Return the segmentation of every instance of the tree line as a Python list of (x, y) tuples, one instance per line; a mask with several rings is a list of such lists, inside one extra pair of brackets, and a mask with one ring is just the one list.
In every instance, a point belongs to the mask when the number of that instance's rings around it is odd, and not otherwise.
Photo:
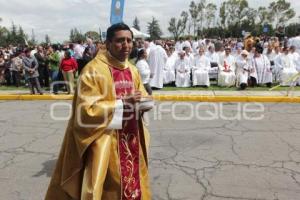
[[(299, 22), (291, 24), (289, 23), (296, 15), (295, 10), (291, 7), (291, 3), (285, 0), (279, 0), (272, 2), (266, 7), (251, 8), (247, 0), (228, 0), (223, 2), (218, 10), (217, 5), (206, 0), (201, 0), (197, 1), (190, 1), (189, 8), (187, 11), (182, 11), (179, 16), (170, 18), (168, 30), (172, 35), (175, 40), (177, 40), (183, 36), (206, 37), (241, 37), (243, 31), (250, 32), (254, 35), (262, 35), (260, 34), (274, 35), (276, 29), (280, 26), (285, 28), (287, 36), (295, 36), (300, 26)], [(159, 25), (158, 20), (153, 17), (151, 22), (148, 23), (147, 27), (147, 31), (150, 35), (152, 39), (158, 39), (163, 35)], [(139, 22), (136, 17), (133, 24), (134, 27), (139, 28)]]

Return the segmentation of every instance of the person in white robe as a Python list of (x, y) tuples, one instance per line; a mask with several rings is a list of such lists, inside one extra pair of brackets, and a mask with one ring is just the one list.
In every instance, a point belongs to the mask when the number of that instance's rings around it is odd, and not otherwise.
[(279, 62), (280, 62), (279, 59), (282, 54), (282, 50), (280, 46), (276, 46), (274, 49), (275, 57), (273, 58), (274, 62), (274, 67), (272, 69), (273, 80), (275, 83), (279, 83), (280, 79), (280, 72), (281, 70)]
[(166, 64), (167, 58), (168, 58), (167, 54), (165, 50), (161, 45), (162, 45), (161, 41), (157, 41), (156, 43), (156, 47), (152, 47), (150, 51), (148, 60), (150, 68), (151, 74), (150, 86), (156, 89), (160, 89), (163, 88), (163, 70)]
[(289, 49), (288, 47), (284, 47), (283, 52), (279, 59), (279, 64), (281, 69), (280, 76), (280, 82), (281, 86), (292, 86), (296, 84), (296, 82), (290, 81), (289, 80), (289, 79), (299, 73), (298, 72), (296, 69), (296, 67), (293, 59), (293, 55), (291, 53), (290, 55)]
[(215, 48), (213, 46), (209, 46), (211, 47), (208, 47), (208, 53), (207, 51), (206, 56), (210, 61), (211, 66), (209, 70), (209, 74), (210, 78), (213, 78), (218, 79), (218, 74), (220, 66), (220, 59), (219, 55), (215, 52)]
[[(296, 51), (296, 47), (295, 46), (291, 46), (290, 49), (292, 56), (296, 69), (298, 72), (299, 74), (300, 72), (300, 54)], [(300, 77), (296, 80), (298, 86), (299, 84), (300, 86)], [(300, 74), (298, 75), (300, 76)]]
[(256, 82), (254, 85), (258, 84), (259, 85), (265, 84), (269, 87), (271, 87), (272, 83), (272, 76), (271, 65), (269, 60), (266, 56), (262, 54), (263, 52), (263, 48), (261, 45), (257, 45), (255, 48), (255, 54), (253, 58), (251, 59), (250, 64), (250, 69), (251, 67), (250, 73), (250, 77), (254, 78)]
[(189, 60), (186, 58), (185, 53), (184, 51), (183, 51), (179, 53), (179, 59), (176, 61), (175, 66), (176, 75), (176, 79), (175, 83), (176, 87), (190, 87), (191, 85), (190, 77), (190, 73), (191, 69)]
[(233, 54), (236, 60), (240, 58), (241, 56), (242, 50), (243, 49), (239, 47), (238, 46)]
[(194, 59), (192, 65), (192, 78), (193, 86), (204, 86), (209, 87), (210, 85), (209, 73), (210, 65), (210, 61), (205, 55), (205, 51), (203, 47), (200, 47), (199, 49), (199, 53)]
[(240, 88), (242, 90), (246, 89), (246, 88), (248, 85), (248, 80), (250, 68), (249, 64), (249, 60), (248, 55), (249, 57), (249, 52), (245, 50), (244, 49), (241, 53), (241, 55), (237, 58), (236, 63), (236, 68), (237, 66), (236, 73), (237, 78), (236, 81), (236, 86)]
[(300, 54), (300, 28), (298, 31), (298, 35), (296, 37), (290, 38), (288, 43), (289, 47), (294, 46), (296, 51), (296, 52)]
[(192, 50), (194, 55), (197, 55), (199, 53), (197, 51), (199, 47), (199, 42), (197, 38), (193, 41), (192, 42)]
[(273, 47), (272, 43), (267, 43), (267, 47), (264, 51), (264, 55), (269, 59), (271, 67), (272, 73), (273, 81), (276, 81), (276, 74), (278, 70), (279, 69), (276, 69), (277, 66), (275, 64), (275, 59), (277, 55), (276, 54), (274, 50), (273, 51)]
[(150, 80), (150, 68), (146, 60), (147, 58), (147, 51), (144, 49), (142, 49), (138, 51), (136, 66), (139, 72), (144, 86), (146, 90), (149, 95), (152, 95), (152, 90), (149, 84)]
[(223, 86), (227, 87), (234, 86), (235, 84), (236, 77), (235, 73), (236, 67), (236, 63), (235, 58), (231, 55), (231, 51), (230, 47), (226, 47), (225, 52), (225, 56), (220, 59), (220, 63), (222, 63), (219, 73), (218, 84), (219, 86)]
[(167, 55), (168, 55), (167, 61), (163, 72), (164, 74), (164, 81), (163, 81), (165, 85), (172, 84), (175, 82), (175, 63), (178, 58), (178, 54), (174, 53), (172, 49), (171, 49), (167, 51)]
[(184, 44), (182, 36), (181, 38), (180, 36), (179, 41), (177, 41), (175, 45), (175, 49), (177, 52), (181, 52), (183, 48), (183, 44)]
[[(185, 40), (183, 44), (182, 48), (187, 47), (190, 47), (188, 48), (192, 49), (192, 43), (191, 45), (192, 42), (190, 38), (188, 39), (190, 40)], [(182, 50), (183, 50), (184, 49), (182, 49)]]
[(183, 51), (185, 51), (185, 56), (188, 60), (190, 65), (191, 65), (194, 59), (194, 55), (191, 48), (187, 46), (185, 46), (184, 48), (183, 46)]

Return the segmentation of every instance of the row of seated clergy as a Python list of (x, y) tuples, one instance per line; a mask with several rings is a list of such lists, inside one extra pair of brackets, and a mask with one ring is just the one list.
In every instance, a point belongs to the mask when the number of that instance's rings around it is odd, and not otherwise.
[[(272, 83), (272, 71), (274, 71), (270, 65), (270, 62), (266, 56), (261, 54), (261, 56), (249, 59), (247, 59), (247, 52), (245, 51), (246, 56), (241, 55), (237, 60), (230, 54), (225, 56), (219, 61), (220, 64), (210, 62), (209, 58), (200, 53), (192, 61), (188, 59), (183, 55), (173, 63), (167, 62), (164, 72), (164, 85), (175, 81), (177, 87), (187, 87), (200, 85), (206, 86), (210, 86), (210, 80), (212, 72), (217, 74), (218, 84), (220, 86), (224, 86), (229, 87), (234, 85), (238, 86), (242, 83), (247, 84), (249, 76), (250, 76), (256, 79), (258, 84)], [(298, 73), (295, 64), (292, 60), (290, 54), (282, 54), (275, 63), (279, 66), (280, 81), (281, 85), (292, 85), (291, 81), (287, 81)]]
[[(177, 87), (190, 87), (191, 85), (196, 86), (210, 86), (210, 75), (212, 71), (219, 73), (220, 71), (219, 78), (221, 86), (234, 86), (236, 78), (235, 73), (235, 67), (230, 67), (231, 63), (229, 61), (225, 61), (225, 65), (219, 68), (217, 64), (215, 67), (205, 55), (201, 53), (195, 57), (192, 62), (181, 54), (179, 59), (174, 63), (174, 69), (172, 69), (172, 63), (167, 62), (166, 67), (164, 70), (164, 84), (168, 84), (174, 81)], [(227, 66), (226, 62), (229, 62)]]

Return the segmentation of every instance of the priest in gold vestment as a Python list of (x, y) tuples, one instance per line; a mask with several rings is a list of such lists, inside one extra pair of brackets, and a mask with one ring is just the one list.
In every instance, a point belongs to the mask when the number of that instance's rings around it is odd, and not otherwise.
[(45, 200), (147, 200), (151, 199), (148, 176), (148, 160), (149, 134), (143, 122), (142, 114), (150, 109), (135, 109), (141, 98), (147, 95), (137, 69), (128, 62), (128, 57), (132, 49), (132, 43), (133, 35), (128, 26), (122, 23), (113, 25), (107, 30), (106, 52), (100, 53), (82, 71), (74, 97), (72, 115), (68, 125), (58, 159), (46, 196)]

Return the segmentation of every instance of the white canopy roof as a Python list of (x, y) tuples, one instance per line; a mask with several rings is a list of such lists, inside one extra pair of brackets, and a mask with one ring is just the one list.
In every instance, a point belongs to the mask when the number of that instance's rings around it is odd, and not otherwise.
[(133, 33), (134, 37), (137, 38), (145, 38), (150, 37), (150, 35), (142, 32), (138, 30), (133, 27), (130, 28)]

